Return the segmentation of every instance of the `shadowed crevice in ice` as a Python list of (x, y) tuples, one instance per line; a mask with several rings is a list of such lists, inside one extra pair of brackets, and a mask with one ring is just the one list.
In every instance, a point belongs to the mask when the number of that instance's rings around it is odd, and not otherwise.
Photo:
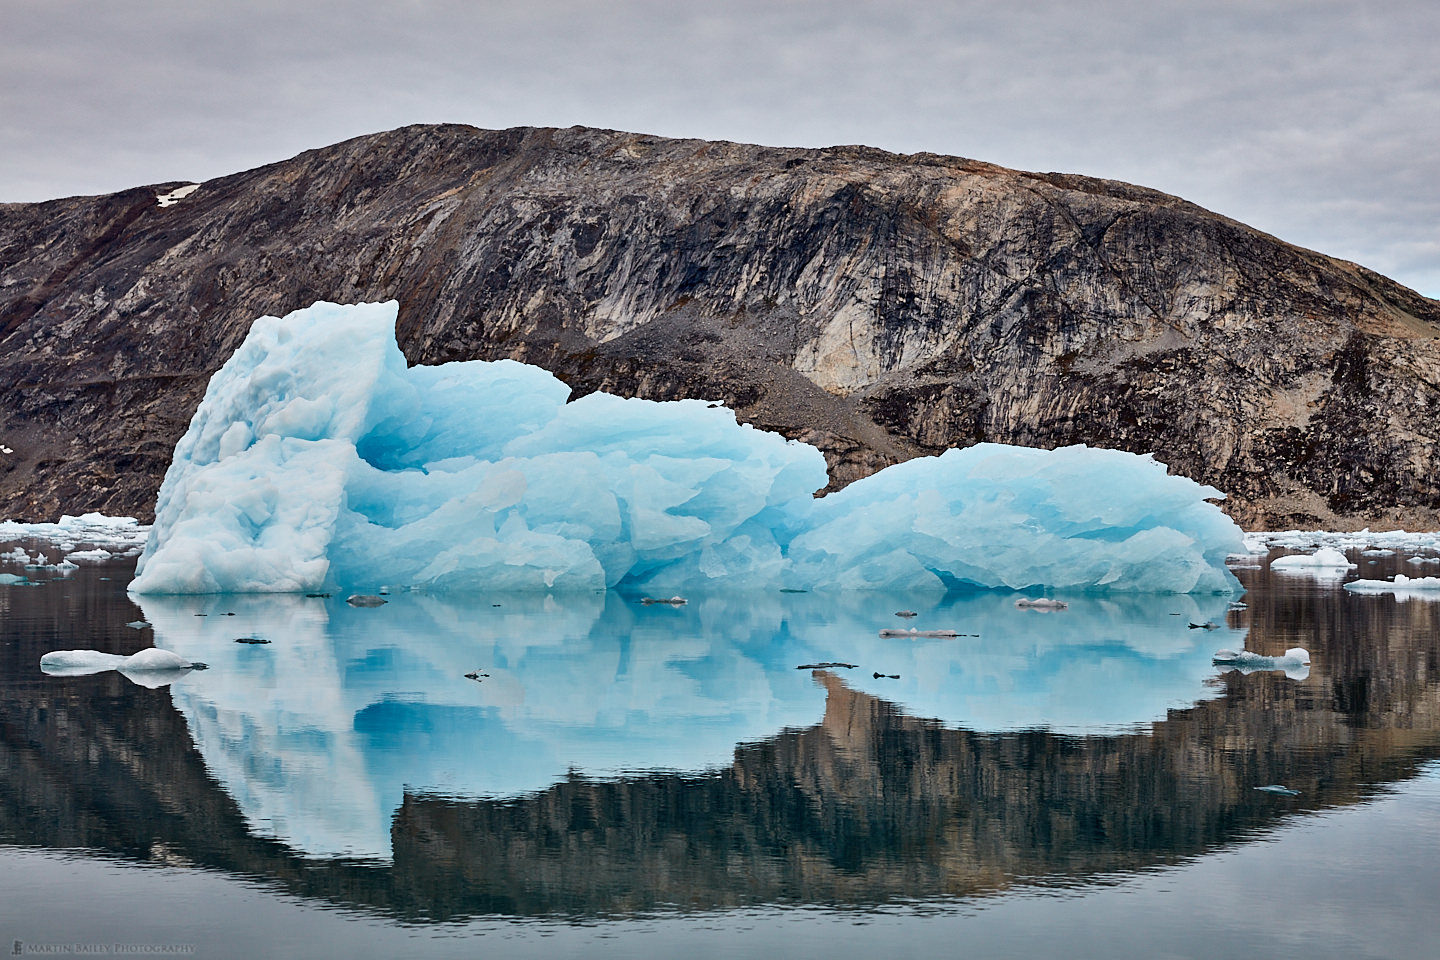
[(545, 371), (512, 361), (474, 361), (408, 368), (394, 340), (394, 302), (345, 307), (321, 303), (283, 318), (262, 317), (211, 383), (168, 472), (157, 503), (157, 517), (131, 589), (141, 593), (283, 592), (411, 586), (434, 590), (583, 591), (619, 586), (661, 595), (708, 588), (948, 591), (957, 587), (1222, 593), (1237, 586), (1223, 559), (1243, 547), (1240, 530), (1211, 503), (1220, 491), (1171, 475), (1150, 457), (1075, 446), (1051, 452), (989, 443), (898, 464), (820, 500), (811, 495), (827, 483), (823, 457), (815, 448), (737, 423), (733, 411), (697, 400), (655, 402), (596, 393), (568, 403), (569, 388)]

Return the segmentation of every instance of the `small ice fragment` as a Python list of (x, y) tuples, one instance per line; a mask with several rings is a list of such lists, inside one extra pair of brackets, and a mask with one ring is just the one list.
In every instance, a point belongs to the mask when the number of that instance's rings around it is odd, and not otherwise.
[(348, 597), (346, 601), (349, 605), (357, 607), (377, 607), (389, 602), (382, 597), (373, 595), (362, 595), (356, 594)]
[(134, 683), (151, 688), (165, 685), (173, 681), (180, 673), (194, 669), (203, 669), (204, 665), (192, 662), (172, 652), (151, 647), (129, 656), (114, 655), (92, 650), (65, 650), (48, 652), (40, 658), (41, 671), (52, 676), (82, 676), (112, 670), (119, 671)]
[(73, 562), (101, 562), (109, 560), (112, 555), (109, 551), (101, 549), (92, 549), (72, 552), (65, 556), (67, 560)]
[(1218, 629), (1218, 625), (1211, 621), (1206, 621), (1202, 623), (1188, 622), (1188, 627), (1191, 629), (1198, 629), (1211, 630)]
[(1030, 598), (1022, 597), (1016, 599), (1014, 606), (1021, 609), (1030, 609), (1040, 611), (1052, 611), (1068, 609), (1068, 604), (1063, 601), (1044, 597), (1038, 598)]
[(170, 651), (152, 647), (138, 652), (126, 658), (126, 662), (118, 669), (127, 671), (174, 670), (189, 669), (193, 666), (192, 662)]
[(913, 618), (919, 615), (916, 611), (904, 610), (902, 611), (896, 611), (895, 616), (903, 618)]
[(29, 582), (26, 577), (18, 575), (6, 573), (0, 573), (0, 585), (8, 585), (25, 584)]
[(1375, 548), (1367, 549), (1361, 551), (1361, 555), (1367, 557), (1378, 557), (1393, 556), (1396, 551), (1388, 549)]
[(956, 631), (947, 629), (931, 630), (919, 630), (915, 628), (908, 629), (881, 629), (878, 635), (882, 638), (904, 637), (909, 638), (954, 638), (964, 636), (977, 636), (970, 634), (962, 634)]
[(1397, 574), (1392, 581), (1364, 579), (1356, 580), (1344, 585), (1345, 590), (1357, 593), (1378, 594), (1391, 593), (1399, 600), (1419, 599), (1440, 601), (1440, 577), (1409, 577), (1403, 574)]
[(126, 624), (127, 627), (135, 629), (143, 629), (150, 628), (152, 625), (148, 622), (142, 619), (142, 620), (131, 621)]
[(640, 602), (645, 605), (652, 605), (657, 604), (677, 606), (684, 605), (688, 602), (685, 598), (678, 596), (667, 598), (659, 598), (643, 597)]
[(1294, 790), (1277, 784), (1255, 787), (1254, 790), (1282, 796), (1300, 796), (1300, 791)]
[(1245, 674), (1268, 670), (1281, 670), (1290, 679), (1303, 680), (1309, 676), (1310, 656), (1306, 648), (1288, 648), (1280, 657), (1270, 657), (1243, 650), (1219, 649), (1212, 657), (1213, 664), (1235, 670)]
[(1304, 573), (1314, 570), (1354, 569), (1357, 565), (1349, 561), (1340, 551), (1324, 546), (1311, 555), (1292, 555), (1280, 557), (1271, 562), (1271, 569), (1277, 571), (1291, 571)]

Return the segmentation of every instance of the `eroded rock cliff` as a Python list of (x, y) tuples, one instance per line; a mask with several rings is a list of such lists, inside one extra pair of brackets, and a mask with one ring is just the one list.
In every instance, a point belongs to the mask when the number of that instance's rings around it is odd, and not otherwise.
[(659, 398), (723, 398), (749, 422), (818, 444), (828, 455), (835, 487), (898, 460), (986, 439), (1051, 447), (1079, 442), (1155, 454), (1174, 470), (1228, 491), (1230, 512), (1247, 527), (1398, 525), (1440, 527), (1440, 305), (1361, 267), (1295, 247), (1171, 196), (1134, 186), (1076, 176), (1019, 172), (961, 158), (891, 154), (863, 147), (781, 149), (573, 128), (485, 131), (463, 126), (417, 126), (361, 138), (207, 183), (177, 203), (156, 203), (178, 183), (37, 204), (0, 205), (0, 445), (0, 515), (33, 520), (88, 509), (148, 517), (169, 456), (213, 372), (242, 340), (252, 319), (316, 301), (400, 300), (399, 341), (413, 363), (510, 356), (546, 366), (577, 387)]

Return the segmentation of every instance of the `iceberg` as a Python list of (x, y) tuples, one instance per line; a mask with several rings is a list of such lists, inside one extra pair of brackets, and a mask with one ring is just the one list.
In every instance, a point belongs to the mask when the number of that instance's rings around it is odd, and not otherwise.
[(903, 590), (939, 594), (958, 590), (1044, 587), (1072, 591), (1230, 592), (1239, 587), (1224, 558), (1243, 548), (1242, 533), (1212, 502), (1221, 492), (1176, 475), (1150, 457), (1077, 446), (1048, 451), (988, 443), (897, 464), (821, 499), (813, 495), (828, 482), (823, 455), (811, 446), (738, 423), (731, 409), (699, 400), (657, 402), (596, 393), (571, 401), (568, 386), (542, 369), (508, 360), (408, 367), (393, 335), (398, 306), (393, 302), (347, 306), (319, 303), (281, 318), (262, 317), (212, 381), (169, 467), (131, 590), (140, 594), (250, 592), (374, 592), (377, 585), (424, 590), (554, 592), (623, 589), (663, 596), (704, 589)]

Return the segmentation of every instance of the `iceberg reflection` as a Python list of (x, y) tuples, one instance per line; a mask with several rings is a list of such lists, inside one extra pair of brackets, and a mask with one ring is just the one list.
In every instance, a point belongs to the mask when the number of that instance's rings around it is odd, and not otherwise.
[[(826, 711), (827, 692), (797, 665), (837, 661), (857, 666), (834, 671), (847, 688), (900, 704), (906, 713), (977, 731), (1047, 730), (1075, 734), (1133, 730), (1165, 718), (1167, 711), (1218, 695), (1211, 658), (1216, 645), (1244, 646), (1241, 630), (1191, 631), (1186, 623), (1226, 617), (1226, 597), (1118, 596), (1073, 600), (1069, 609), (1042, 616), (1016, 608), (1012, 597), (984, 593), (934, 601), (869, 594), (856, 599), (797, 594), (708, 597), (678, 607), (646, 606), (611, 593), (565, 597), (506, 596), (493, 603), (400, 593), (379, 609), (352, 609), (341, 600), (269, 595), (143, 598), (157, 646), (212, 665), (202, 678), (174, 684), (173, 696), (209, 769), (234, 798), (253, 829), (307, 854), (390, 858), (392, 818), (408, 794), (504, 798), (534, 793), (574, 775), (610, 777), (636, 771), (713, 769), (731, 764), (736, 746), (815, 724)], [(900, 624), (978, 634), (978, 638), (880, 638), (878, 630)], [(241, 636), (269, 639), (264, 646), (236, 642)], [(892, 612), (906, 607), (918, 615), (901, 621)]]

